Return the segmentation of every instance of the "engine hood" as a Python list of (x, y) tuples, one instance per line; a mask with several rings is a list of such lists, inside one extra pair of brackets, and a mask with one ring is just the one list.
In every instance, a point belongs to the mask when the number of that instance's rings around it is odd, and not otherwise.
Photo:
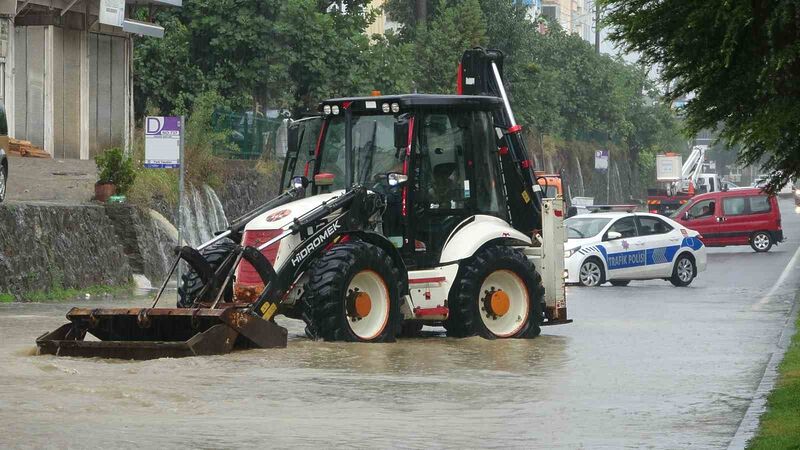
[(295, 218), (299, 217), (325, 202), (342, 195), (345, 191), (343, 190), (338, 190), (331, 193), (321, 194), (294, 201), (280, 206), (270, 210), (256, 217), (245, 226), (245, 231), (258, 230), (271, 230), (280, 229), (290, 225)]

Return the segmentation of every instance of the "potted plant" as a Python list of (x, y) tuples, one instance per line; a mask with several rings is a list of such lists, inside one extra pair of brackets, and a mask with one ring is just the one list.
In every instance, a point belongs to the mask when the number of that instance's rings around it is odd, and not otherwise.
[(98, 180), (95, 185), (95, 200), (105, 203), (112, 195), (118, 194), (125, 195), (133, 182), (136, 174), (133, 166), (133, 162), (130, 158), (126, 158), (122, 150), (118, 148), (110, 148), (94, 158), (98, 169)]

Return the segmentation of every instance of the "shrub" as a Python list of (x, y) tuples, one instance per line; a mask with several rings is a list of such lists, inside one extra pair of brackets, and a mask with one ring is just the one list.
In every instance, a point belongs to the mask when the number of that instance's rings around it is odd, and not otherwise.
[(112, 183), (116, 185), (118, 194), (126, 194), (135, 181), (136, 175), (132, 159), (125, 157), (122, 150), (118, 148), (110, 148), (94, 158), (98, 169), (98, 183)]

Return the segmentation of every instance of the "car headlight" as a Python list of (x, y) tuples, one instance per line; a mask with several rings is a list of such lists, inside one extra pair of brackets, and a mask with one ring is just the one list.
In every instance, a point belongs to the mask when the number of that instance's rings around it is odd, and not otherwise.
[(566, 249), (564, 252), (564, 258), (569, 258), (579, 250), (581, 249), (581, 245), (570, 249)]

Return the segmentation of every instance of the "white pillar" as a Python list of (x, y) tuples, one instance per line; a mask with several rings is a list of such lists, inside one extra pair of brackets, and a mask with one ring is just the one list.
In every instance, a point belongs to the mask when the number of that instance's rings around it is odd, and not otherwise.
[(131, 35), (127, 36), (124, 55), (124, 73), (126, 82), (124, 88), (124, 103), (125, 107), (124, 122), (124, 152), (128, 155), (132, 155), (132, 132), (133, 122), (132, 118), (133, 112), (133, 104), (132, 97), (133, 93), (132, 84), (132, 72), (131, 67), (133, 55), (133, 39)]
[(45, 26), (45, 43), (44, 47), (45, 55), (44, 84), (44, 116), (43, 120), (44, 124), (44, 150), (52, 155), (54, 154), (54, 100), (55, 82), (53, 74), (54, 70), (54, 26)]
[(15, 127), (16, 117), (14, 105), (15, 105), (15, 59), (15, 30), (13, 17), (8, 19), (9, 29), (9, 39), (7, 45), (7, 51), (5, 67), (5, 105), (9, 137), (15, 137)]
[(89, 34), (88, 30), (83, 30), (81, 34), (80, 63), (80, 118), (79, 122), (80, 130), (80, 159), (85, 160), (90, 159), (89, 138), (89, 122), (90, 106), (89, 101), (90, 97), (89, 74)]

